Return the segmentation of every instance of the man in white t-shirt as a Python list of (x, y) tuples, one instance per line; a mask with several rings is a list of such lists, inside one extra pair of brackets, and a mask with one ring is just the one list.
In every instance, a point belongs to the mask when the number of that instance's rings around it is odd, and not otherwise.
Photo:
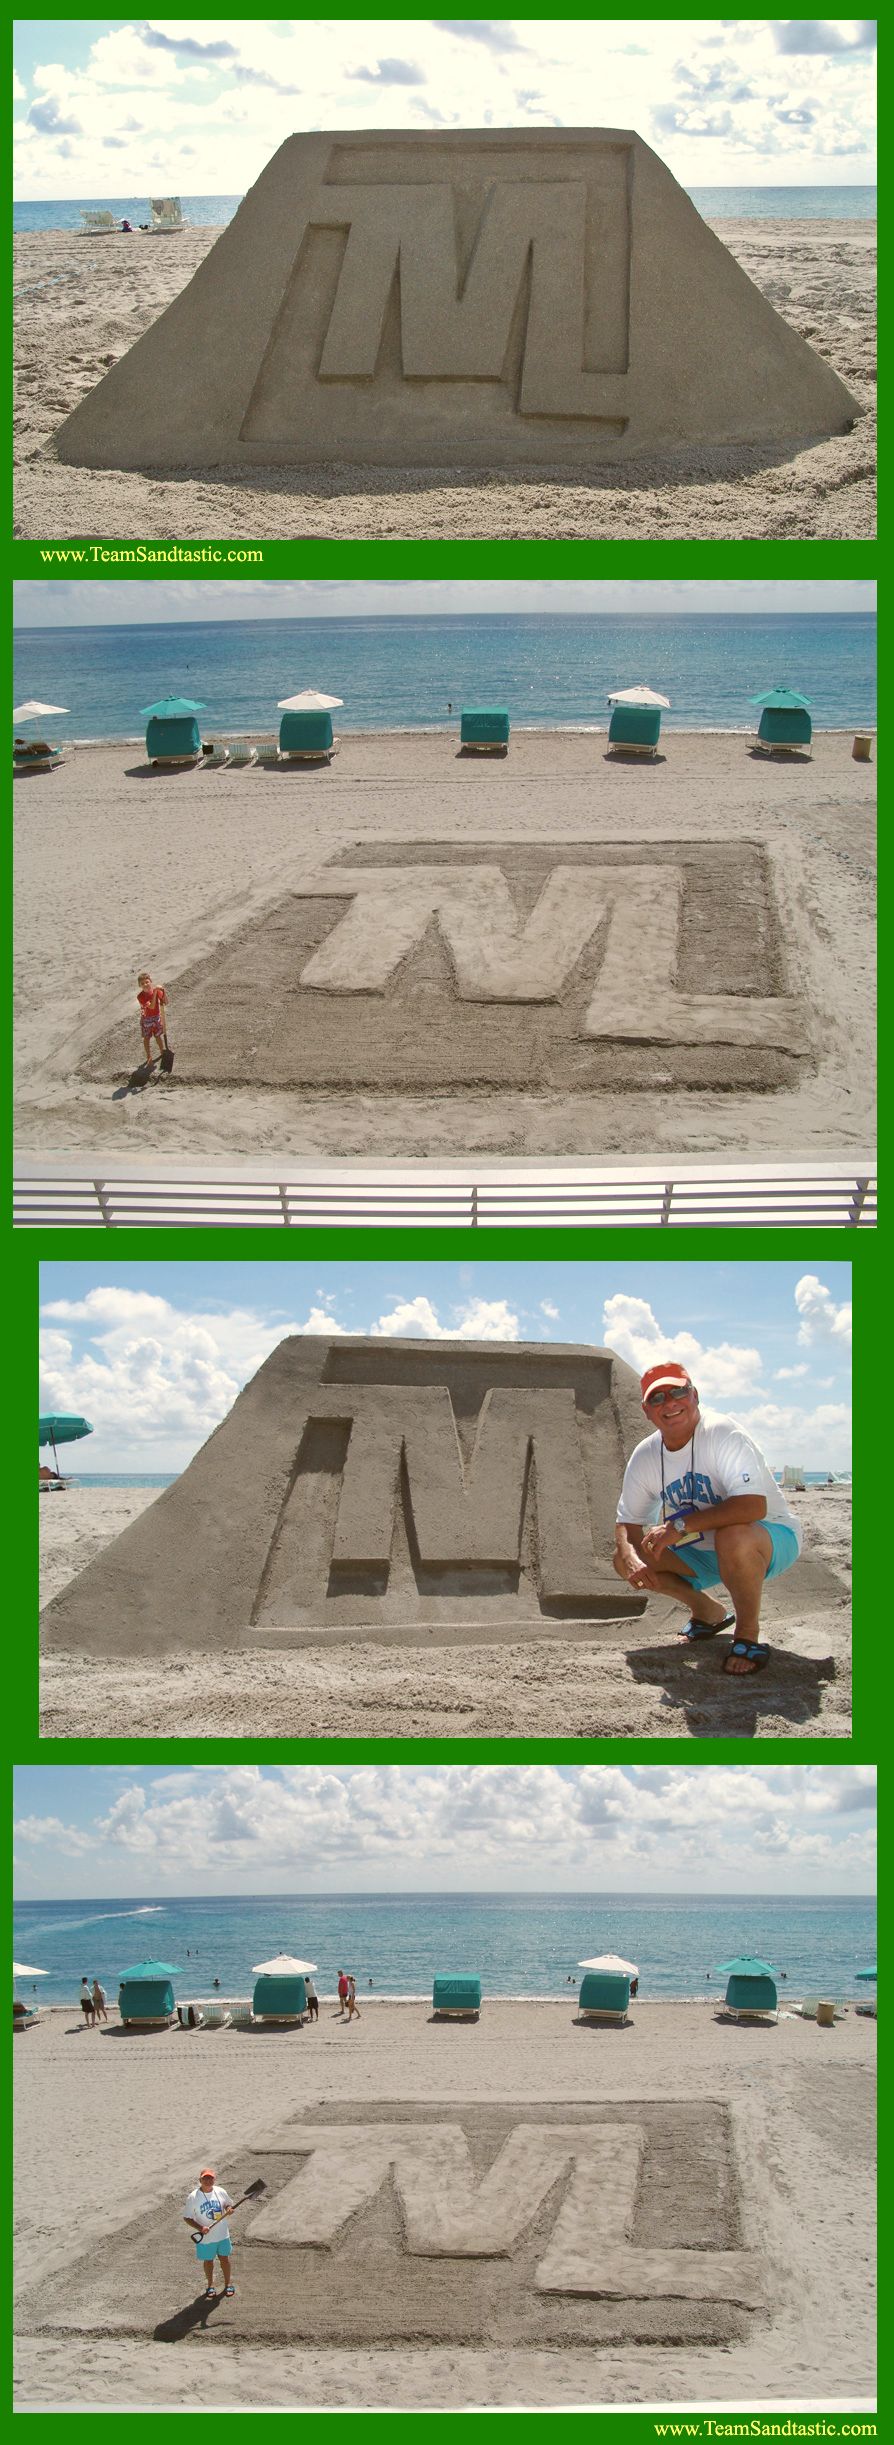
[[(769, 1662), (769, 1647), (760, 1641), (760, 1608), (764, 1583), (789, 1568), (801, 1550), (799, 1526), (758, 1447), (732, 1417), (702, 1419), (697, 1392), (684, 1366), (669, 1362), (650, 1368), (641, 1379), (643, 1411), (654, 1431), (636, 1447), (626, 1467), (617, 1514), (614, 1569), (630, 1586), (667, 1595), (687, 1606), (691, 1616), (681, 1635), (691, 1644), (730, 1627), (736, 1633), (722, 1669), (731, 1676), (749, 1675)], [(721, 1584), (733, 1599), (731, 1613), (708, 1592)]]
[(221, 2261), (224, 2281), (220, 2288), (221, 2296), (234, 2297), (235, 2287), (230, 2280), (231, 2268), (231, 2239), (226, 2216), (234, 2203), (225, 2189), (217, 2183), (215, 2172), (207, 2168), (200, 2173), (198, 2185), (190, 2194), (182, 2211), (184, 2218), (196, 2234), (196, 2258), (204, 2264), (206, 2299), (215, 2295), (214, 2263), (218, 2256)]

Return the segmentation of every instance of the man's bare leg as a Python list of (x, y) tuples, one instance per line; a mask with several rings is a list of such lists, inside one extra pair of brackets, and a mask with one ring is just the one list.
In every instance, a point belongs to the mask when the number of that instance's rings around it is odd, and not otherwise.
[[(736, 1638), (751, 1643), (760, 1643), (760, 1608), (765, 1578), (773, 1553), (772, 1542), (765, 1527), (757, 1523), (717, 1527), (715, 1538), (718, 1562), (722, 1579), (731, 1596), (736, 1616)], [(746, 1674), (754, 1668), (745, 1657), (731, 1656), (723, 1668), (731, 1674)]]

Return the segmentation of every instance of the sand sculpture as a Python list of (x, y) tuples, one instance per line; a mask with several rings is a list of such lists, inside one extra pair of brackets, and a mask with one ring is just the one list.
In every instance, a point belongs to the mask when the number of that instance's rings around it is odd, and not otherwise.
[[(326, 2106), (258, 2134), (245, 2180), (262, 2173), (269, 2195), (239, 2215), (238, 2288), (226, 2330), (246, 2339), (388, 2346), (407, 2338), (464, 2344), (620, 2344), (647, 2334), (656, 2343), (727, 2344), (748, 2330), (755, 2311), (767, 2311), (767, 2281), (758, 2253), (742, 2247), (736, 2170), (728, 2109), (702, 2097), (696, 2104), (662, 2102), (486, 2105), (368, 2103), (363, 2110)], [(127, 2229), (72, 2257), (64, 2297), (54, 2302), (54, 2323), (64, 2332), (132, 2330), (137, 2300), (144, 2330), (184, 2294), (184, 2253), (170, 2201), (156, 2200)], [(46, 2323), (46, 2291), (22, 2303), (22, 2324)], [(242, 2186), (242, 2159), (227, 2174), (234, 2196)], [(184, 2167), (180, 2196), (193, 2177)]]
[(631, 131), (560, 130), (295, 135), (283, 143), (185, 290), (62, 425), (57, 453), (72, 464), (122, 469), (348, 462), (373, 466), (590, 465), (712, 444), (780, 444), (847, 431), (860, 410), (842, 380), (775, 311), (704, 222), (658, 156)]
[(183, 1475), (49, 1606), (43, 1619), (49, 1648), (136, 1658), (217, 1643), (243, 1648), (310, 1645), (365, 1636), (398, 1644), (574, 1635), (622, 1638), (645, 1605), (610, 1569), (616, 1499), (626, 1456), (643, 1431), (637, 1378), (609, 1349), (297, 1335), (279, 1344)]

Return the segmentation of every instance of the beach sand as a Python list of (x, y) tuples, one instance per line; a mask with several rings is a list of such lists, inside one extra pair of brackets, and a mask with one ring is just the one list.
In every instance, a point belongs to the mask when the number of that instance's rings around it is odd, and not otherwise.
[(53, 438), (63, 420), (188, 282), (220, 231), (196, 228), (162, 244), (117, 234), (94, 240), (73, 232), (53, 231), (16, 237), (16, 535), (35, 538), (242, 539), (289, 538), (421, 539), (864, 538), (874, 536), (874, 223), (770, 220), (716, 222), (717, 233), (769, 301), (841, 376), (865, 409), (851, 433), (782, 450), (700, 450), (689, 465), (667, 457), (596, 470), (590, 479), (534, 467), (527, 476), (497, 468), (476, 478), (453, 470), (364, 471), (339, 465), (304, 469), (185, 468), (176, 474), (139, 475), (69, 467), (55, 459)]
[[(774, 1655), (761, 1675), (737, 1681), (721, 1673), (726, 1638), (692, 1649), (678, 1644), (681, 1608), (656, 1597), (616, 1646), (554, 1637), (491, 1645), (384, 1647), (362, 1641), (292, 1653), (184, 1652), (139, 1665), (70, 1655), (43, 1658), (41, 1731), (46, 1738), (139, 1737), (230, 1737), (454, 1739), (755, 1737), (846, 1738), (850, 1733), (850, 1488), (839, 1487), (795, 1498), (806, 1537), (800, 1564), (766, 1591), (762, 1621)], [(150, 1489), (74, 1488), (41, 1500), (41, 1598), (46, 1604), (155, 1498)]]
[[(757, 1161), (870, 1155), (874, 1137), (874, 766), (853, 761), (851, 733), (817, 734), (811, 759), (764, 759), (744, 734), (665, 733), (654, 765), (606, 759), (606, 733), (514, 731), (506, 759), (460, 757), (454, 733), (346, 734), (331, 766), (157, 773), (127, 744), (68, 749), (58, 770), (16, 781), (16, 1138), (21, 1152), (156, 1164), (390, 1158), (636, 1161), (686, 1157)], [(502, 1011), (460, 996), (441, 942), (430, 932), (379, 993), (295, 993), (312, 941), (335, 929), (348, 901), (308, 899), (307, 888), (331, 861), (382, 873), (381, 861), (486, 863), (514, 876), (529, 910), (559, 849), (573, 862), (634, 862), (650, 904), (645, 923), (660, 923), (662, 869), (682, 870), (679, 973), (688, 993), (736, 996), (734, 1018), (756, 997), (772, 997), (766, 1044), (715, 1044), (716, 1019), (683, 1041), (580, 1042), (586, 1005), (577, 970), (549, 1001)], [(136, 972), (145, 965), (170, 988), (174, 1076), (127, 1089), (137, 1056)], [(628, 971), (641, 997), (648, 938), (635, 922), (640, 958)], [(627, 962), (612, 1005), (624, 1019)], [(590, 942), (585, 992), (600, 970)]]
[[(426, 2002), (364, 2004), (360, 2025), (341, 2024), (323, 1999), (318, 2026), (293, 2031), (128, 2033), (82, 2029), (77, 2008), (53, 2010), (15, 2046), (17, 2177), (16, 2247), (19, 2409), (331, 2407), (457, 2410), (472, 2406), (867, 2404), (873, 2389), (873, 2118), (876, 2023), (850, 2013), (829, 2031), (784, 2012), (775, 2028), (715, 2018), (719, 2002), (634, 2002), (628, 2028), (576, 2027), (572, 1992), (561, 2003), (485, 2000), (479, 2023), (432, 2024)], [(511, 2236), (499, 2260), (412, 2257), (385, 2187), (326, 2250), (252, 2244), (250, 2207), (234, 2219), (236, 2299), (216, 2306), (208, 2330), (191, 2313), (197, 2278), (178, 2212), (202, 2165), (211, 2162), (233, 2196), (261, 2169), (275, 2192), (297, 2169), (289, 2127), (309, 2146), (316, 2125), (360, 2124), (363, 2147), (375, 2122), (412, 2123), (460, 2122), (472, 2149), (521, 2125), (560, 2122), (619, 2135), (632, 2120), (647, 2136), (631, 2237), (634, 2246), (707, 2250), (718, 2299), (653, 2299), (639, 2265), (640, 2296), (622, 2298), (543, 2300), (532, 2287), (559, 2210), (552, 2196), (529, 2238)], [(724, 2299), (722, 2252), (744, 2253), (756, 2305)], [(442, 2210), (436, 2185), (424, 2193), (427, 2218)], [(623, 2223), (608, 2254), (615, 2270)], [(495, 2302), (489, 2327), (480, 2302)]]

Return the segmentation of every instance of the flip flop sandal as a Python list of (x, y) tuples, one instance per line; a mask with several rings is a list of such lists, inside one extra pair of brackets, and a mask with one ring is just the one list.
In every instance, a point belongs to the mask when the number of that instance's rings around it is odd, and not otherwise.
[(226, 2289), (224, 2297), (235, 2297), (236, 2287), (230, 2284)]
[(770, 1652), (768, 1645), (734, 1639), (722, 1669), (729, 1677), (744, 1678), (749, 1677), (748, 1673), (740, 1675), (729, 1675), (730, 1657), (745, 1657), (748, 1662), (749, 1673), (760, 1669), (769, 1662)]
[(702, 1639), (710, 1638), (725, 1630), (735, 1626), (735, 1616), (731, 1614), (726, 1616), (718, 1623), (713, 1625), (700, 1623), (692, 1617), (680, 1634), (687, 1643), (696, 1643)]

